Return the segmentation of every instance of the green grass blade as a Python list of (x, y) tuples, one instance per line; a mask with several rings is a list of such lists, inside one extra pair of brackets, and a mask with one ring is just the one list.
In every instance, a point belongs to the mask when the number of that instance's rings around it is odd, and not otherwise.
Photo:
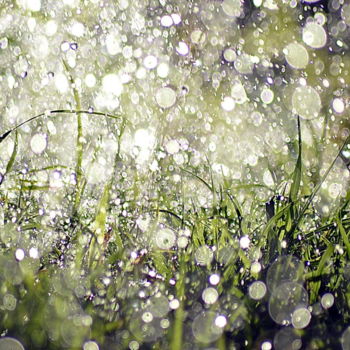
[(298, 156), (292, 179), (292, 183), (289, 196), (293, 203), (294, 202), (298, 199), (297, 198), (300, 188), (301, 179), (302, 171), (302, 146), (301, 131), (300, 122), (300, 118), (298, 115)]
[(7, 164), (4, 176), (10, 172), (12, 168), (16, 158), (18, 149), (18, 134), (17, 129), (15, 133), (15, 138), (13, 150), (10, 158), (8, 163)]

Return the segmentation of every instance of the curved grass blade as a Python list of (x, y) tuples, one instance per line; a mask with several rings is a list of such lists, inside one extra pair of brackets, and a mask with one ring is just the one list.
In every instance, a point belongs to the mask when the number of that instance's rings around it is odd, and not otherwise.
[(6, 168), (4, 176), (10, 172), (12, 168), (15, 161), (16, 155), (17, 157), (18, 145), (18, 133), (16, 130), (15, 134), (15, 138), (13, 150), (11, 156), (7, 165)]

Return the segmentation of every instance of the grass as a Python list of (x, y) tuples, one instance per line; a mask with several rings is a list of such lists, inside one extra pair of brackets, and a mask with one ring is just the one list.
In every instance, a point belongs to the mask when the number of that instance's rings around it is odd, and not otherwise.
[[(144, 197), (141, 180), (130, 181), (120, 174), (124, 158), (119, 145), (128, 122), (121, 116), (82, 110), (78, 95), (74, 89), (76, 110), (55, 110), (35, 116), (3, 134), (0, 143), (13, 134), (14, 146), (6, 168), (0, 190), (3, 227), (1, 234), (0, 275), (1, 283), (0, 330), (2, 335), (17, 338), (28, 349), (95, 349), (91, 342), (96, 342), (100, 349), (201, 349), (210, 343), (219, 350), (238, 348), (260, 349), (264, 341), (272, 341), (281, 327), (271, 319), (268, 309), (271, 290), (260, 300), (254, 300), (249, 293), (249, 287), (256, 280), (266, 282), (268, 271), (277, 257), (288, 255), (296, 256), (303, 264), (301, 279), (312, 307), (312, 320), (307, 327), (293, 331), (306, 347), (314, 349), (340, 348), (339, 338), (349, 320), (350, 294), (348, 283), (350, 276), (349, 209), (350, 191), (329, 217), (320, 217), (313, 205), (314, 199), (349, 139), (344, 143), (328, 169), (310, 193), (304, 195), (302, 137), (299, 117), (297, 122), (298, 136), (298, 157), (286, 191), (271, 193), (271, 200), (265, 205), (253, 193), (265, 185), (236, 185), (229, 179), (215, 180), (210, 168), (176, 169), (181, 176), (181, 182), (173, 187), (168, 182), (169, 164), (164, 161), (149, 191), (152, 195)], [(75, 185), (66, 184), (63, 190), (60, 215), (52, 218), (39, 210), (47, 205), (41, 193), (50, 195), (50, 184), (39, 182), (38, 173), (69, 169), (63, 165), (55, 165), (22, 173), (18, 160), (19, 127), (36, 119), (58, 115), (77, 115)], [(82, 114), (92, 117), (101, 116), (121, 120), (112, 175), (99, 192), (89, 188), (83, 173)], [(189, 244), (170, 244), (168, 249), (160, 249), (154, 242), (157, 230), (168, 228), (179, 240)], [(206, 191), (211, 201), (205, 208), (195, 203), (196, 193), (186, 194), (185, 186), (188, 181), (197, 181), (197, 191)], [(326, 292), (334, 294), (336, 304), (329, 309), (320, 307), (321, 296)], [(243, 190), (254, 195), (248, 213), (238, 196)], [(218, 292), (218, 301), (206, 303), (201, 294), (210, 287)], [(207, 318), (211, 315), (225, 315), (227, 324), (218, 328)], [(40, 259), (29, 253), (37, 242), (41, 242)], [(214, 273), (221, 277), (218, 284), (210, 286), (209, 279)], [(246, 235), (250, 240), (249, 248), (242, 247), (239, 240)], [(26, 256), (20, 260), (16, 254), (22, 248)], [(143, 229), (139, 219), (150, 220)], [(258, 260), (262, 271), (253, 268)]]

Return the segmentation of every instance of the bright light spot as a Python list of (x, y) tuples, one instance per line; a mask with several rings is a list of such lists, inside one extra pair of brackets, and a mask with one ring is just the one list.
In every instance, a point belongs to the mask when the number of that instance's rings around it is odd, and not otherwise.
[(247, 236), (243, 236), (242, 238), (241, 236), (239, 243), (240, 243), (240, 247), (243, 249), (248, 249), (250, 244), (250, 238)]
[(207, 304), (213, 304), (217, 301), (218, 297), (218, 293), (216, 289), (211, 287), (205, 288), (202, 294), (202, 297), (203, 301)]
[(260, 263), (258, 262), (253, 262), (251, 266), (251, 272), (255, 274), (259, 273), (260, 272), (262, 268)]
[(177, 241), (177, 246), (182, 249), (186, 248), (188, 244), (188, 238), (184, 236), (180, 236)]
[(335, 301), (333, 294), (329, 293), (327, 293), (323, 295), (321, 299), (321, 304), (324, 309), (328, 309), (332, 307), (334, 303), (334, 299)]
[(93, 341), (87, 341), (89, 342), (85, 342), (83, 346), (83, 350), (99, 350), (99, 347), (97, 343)]
[(66, 52), (70, 49), (70, 45), (69, 42), (65, 41), (63, 42), (62, 42), (60, 47), (61, 49), (61, 51)]
[(292, 325), (297, 329), (302, 329), (306, 327), (307, 327), (310, 322), (311, 318), (311, 314), (309, 310), (306, 308), (302, 307), (295, 310), (292, 315)]
[(154, 69), (157, 66), (158, 62), (157, 57), (156, 57), (152, 55), (149, 55), (144, 58), (143, 63), (146, 68), (152, 70), (150, 69)]
[(135, 133), (134, 138), (134, 142), (136, 147), (137, 146), (141, 148), (141, 149), (146, 148), (153, 148), (154, 145), (156, 140), (155, 137), (155, 136), (152, 130), (144, 129), (138, 129)]
[(118, 32), (109, 32), (111, 33), (107, 34), (105, 44), (106, 42), (106, 47), (108, 54), (113, 56), (121, 52), (121, 44), (120, 33)]
[(84, 35), (85, 31), (85, 27), (82, 23), (78, 22), (76, 22), (72, 25), (71, 30), (71, 34), (77, 37), (82, 37)]
[(157, 103), (160, 107), (165, 109), (168, 108), (172, 107), (175, 104), (176, 100), (176, 94), (174, 90), (172, 88), (168, 87), (164, 87), (157, 90), (155, 97)]
[(165, 27), (169, 27), (173, 25), (174, 23), (172, 17), (168, 15), (166, 15), (161, 18), (161, 25)]
[(142, 319), (145, 323), (149, 323), (152, 322), (153, 318), (153, 317), (152, 313), (146, 311), (146, 313), (145, 311), (142, 315)]
[(24, 259), (25, 255), (24, 250), (22, 249), (17, 249), (15, 253), (15, 256), (18, 261), (20, 261)]
[(171, 17), (175, 25), (179, 25), (177, 24), (181, 23), (181, 16), (178, 14), (172, 14)]
[(189, 48), (187, 44), (185, 42), (181, 41), (182, 42), (179, 42), (177, 47), (176, 48), (176, 52), (181, 55), (184, 56), (188, 55), (189, 53)]
[(174, 310), (178, 308), (180, 305), (179, 301), (178, 299), (174, 299), (169, 302), (169, 307)]
[(165, 146), (165, 148), (168, 153), (173, 155), (174, 154), (178, 153), (180, 149), (180, 146), (177, 140), (169, 140)]
[(69, 88), (69, 83), (67, 78), (63, 73), (59, 73), (55, 75), (55, 86), (59, 93), (63, 94), (67, 92)]
[(267, 288), (264, 282), (260, 281), (255, 281), (250, 285), (248, 289), (248, 293), (251, 299), (255, 300), (259, 300), (263, 298), (266, 294), (267, 290)]
[(272, 345), (270, 341), (264, 341), (261, 346), (261, 350), (270, 350), (272, 349)]
[(235, 107), (235, 102), (233, 98), (228, 96), (226, 96), (221, 103), (221, 107), (226, 111), (232, 111)]
[(39, 253), (37, 248), (33, 247), (31, 248), (30, 248), (29, 252), (29, 256), (34, 259), (37, 259), (39, 257)]
[(33, 152), (37, 154), (40, 154), (46, 149), (47, 145), (47, 135), (42, 133), (37, 133), (39, 134), (36, 134), (31, 138), (30, 145)]
[(217, 285), (220, 281), (220, 276), (217, 274), (212, 274), (209, 278), (209, 283), (212, 285)]
[(37, 12), (41, 10), (41, 0), (17, 0), (18, 5), (24, 9), (27, 10), (34, 12)]
[(58, 27), (56, 22), (53, 20), (49, 20), (45, 25), (45, 32), (47, 36), (54, 36), (56, 34), (57, 30)]
[(269, 104), (273, 101), (274, 97), (274, 94), (272, 90), (270, 89), (263, 89), (261, 93), (260, 97), (263, 103), (268, 104)]
[(316, 23), (312, 22), (308, 23), (307, 23), (303, 29), (302, 38), (305, 44), (315, 49), (321, 48), (325, 46), (327, 41), (327, 35), (325, 29), (320, 25)]
[(116, 96), (118, 96), (122, 93), (123, 89), (123, 86), (121, 82), (119, 77), (115, 74), (107, 74), (109, 75), (105, 75), (102, 80), (102, 87), (105, 92), (110, 93)]
[(335, 98), (332, 103), (333, 110), (337, 113), (341, 114), (342, 113), (343, 113), (345, 109), (345, 105), (342, 99), (340, 98)]
[(227, 320), (225, 316), (224, 315), (220, 315), (218, 316), (217, 316), (215, 320), (215, 324), (217, 327), (224, 328), (226, 326), (227, 322)]
[(224, 59), (228, 62), (233, 62), (237, 57), (235, 50), (231, 48), (228, 48), (224, 50), (223, 55)]
[(166, 63), (160, 63), (157, 68), (157, 73), (160, 78), (166, 78), (168, 76), (169, 72), (169, 65)]
[(91, 88), (95, 86), (96, 82), (96, 79), (94, 75), (95, 74), (89, 73), (85, 76), (85, 80), (84, 80), (87, 87)]

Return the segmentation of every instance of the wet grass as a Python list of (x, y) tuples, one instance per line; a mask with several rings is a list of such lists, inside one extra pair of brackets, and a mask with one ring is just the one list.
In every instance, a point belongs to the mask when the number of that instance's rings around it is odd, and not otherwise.
[[(312, 204), (317, 194), (348, 141), (348, 137), (323, 176), (308, 195), (302, 194), (303, 160), (301, 127), (298, 117), (298, 157), (287, 187), (273, 193), (267, 203), (258, 201), (253, 192), (264, 185), (243, 185), (239, 188), (229, 179), (215, 180), (210, 168), (175, 169), (181, 176), (180, 184), (172, 185), (168, 181), (169, 164), (164, 161), (150, 189), (153, 195), (145, 198), (137, 182), (128, 181), (121, 173), (125, 170), (120, 145), (126, 122), (121, 123), (112, 175), (99, 192), (88, 190), (81, 166), (84, 154), (81, 142), (83, 131), (78, 117), (77, 130), (75, 184), (65, 186), (59, 215), (51, 217), (45, 210), (44, 193), (50, 198), (50, 183), (41, 183), (36, 177), (38, 172), (64, 171), (66, 167), (55, 165), (41, 169), (28, 169), (25, 173), (18, 162), (18, 127), (3, 134), (1, 141), (13, 136), (14, 145), (0, 187), (2, 221), (0, 267), (1, 290), (0, 329), (2, 336), (14, 337), (23, 343), (26, 349), (96, 349), (96, 344), (102, 349), (201, 349), (211, 345), (219, 350), (239, 348), (260, 349), (264, 342), (278, 343), (276, 336), (284, 327), (302, 342), (304, 348), (321, 349), (340, 349), (339, 339), (349, 320), (350, 294), (348, 283), (350, 276), (349, 210), (350, 192), (339, 202), (338, 207), (327, 217), (320, 216)], [(312, 319), (308, 325), (300, 329), (279, 325), (270, 318), (268, 306), (272, 291), (255, 301), (248, 289), (255, 280), (267, 283), (267, 274), (274, 261), (280, 256), (294, 256), (302, 262), (303, 267), (299, 282), (307, 291)], [(210, 199), (206, 208), (195, 203), (196, 193), (186, 194), (183, 185), (192, 180), (197, 182), (197, 189), (204, 188)], [(41, 114), (31, 119), (58, 114), (85, 114), (95, 117), (103, 116), (122, 119), (117, 116), (82, 110), (77, 99), (77, 110), (58, 110)], [(177, 240), (167, 248), (159, 248), (156, 243), (158, 231), (165, 228), (172, 230)], [(227, 324), (218, 329), (219, 335), (212, 335), (214, 325), (207, 320), (198, 325), (198, 316), (212, 314), (225, 317)], [(254, 194), (248, 212), (238, 194), (247, 189)], [(219, 300), (207, 303), (201, 294), (208, 288), (216, 289)], [(335, 304), (329, 308), (322, 307), (321, 298), (327, 292), (335, 296)], [(216, 274), (220, 277), (218, 284), (210, 284), (210, 276)], [(249, 237), (249, 248), (241, 244), (241, 237)], [(39, 257), (34, 256), (30, 249), (39, 245)], [(164, 297), (170, 306), (157, 304)], [(144, 228), (139, 219), (150, 220)], [(18, 257), (18, 250), (23, 250), (25, 257)], [(89, 201), (93, 203), (91, 209), (85, 206)], [(150, 321), (145, 319), (147, 311), (151, 316)], [(258, 261), (261, 269), (254, 268)]]

